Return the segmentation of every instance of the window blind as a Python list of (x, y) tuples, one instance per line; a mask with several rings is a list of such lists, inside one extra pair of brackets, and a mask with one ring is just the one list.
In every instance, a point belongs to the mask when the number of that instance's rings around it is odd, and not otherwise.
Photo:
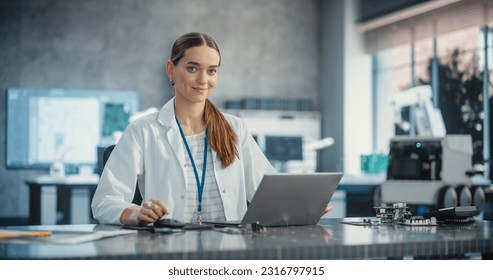
[(398, 12), (392, 15), (360, 24), (360, 30), (365, 33), (366, 49), (367, 53), (373, 53), (380, 50), (404, 44), (409, 44), (415, 41), (441, 35), (450, 32), (462, 29), (476, 26), (480, 27), (493, 22), (493, 0), (444, 0), (442, 1), (436, 1), (426, 2), (418, 7), (413, 7), (409, 10)]

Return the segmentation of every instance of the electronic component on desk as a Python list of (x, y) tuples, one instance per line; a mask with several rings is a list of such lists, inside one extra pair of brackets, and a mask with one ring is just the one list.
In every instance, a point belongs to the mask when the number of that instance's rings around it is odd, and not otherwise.
[(454, 207), (442, 208), (437, 211), (433, 212), (424, 213), (424, 217), (427, 218), (435, 217), (438, 222), (447, 223), (470, 223), (474, 222), (474, 216), (478, 214), (476, 206), (457, 206), (459, 207)]
[(366, 226), (381, 225), (381, 224), (380, 220), (376, 219), (364, 218), (362, 220), (350, 221), (342, 221), (341, 223), (345, 224), (361, 226)]
[(387, 204), (383, 203), (382, 203), (380, 207), (376, 207), (376, 205), (374, 208), (376, 212), (376, 217), (381, 219), (382, 224), (383, 223), (388, 223), (399, 222), (412, 217), (412, 213), (408, 210), (408, 207), (406, 203), (395, 203), (391, 206), (387, 206)]
[(362, 222), (367, 224), (369, 225), (380, 224), (380, 221), (375, 219), (371, 219), (367, 218), (369, 219), (363, 219), (363, 221)]
[(353, 222), (353, 224), (358, 225), (380, 225), (381, 223), (381, 221), (377, 219), (363, 218), (361, 221), (357, 222)]
[(392, 223), (410, 226), (433, 226), (437, 225), (435, 218), (431, 219), (420, 216), (413, 216), (406, 203), (394, 203), (392, 206), (388, 206), (383, 202), (380, 207), (374, 207), (376, 212), (376, 217), (381, 219), (381, 224), (392, 224)]
[(399, 224), (413, 226), (432, 226), (437, 225), (437, 221), (436, 218), (433, 217), (429, 218), (425, 218), (422, 216), (412, 216), (411, 218), (403, 220), (402, 222), (399, 222)]

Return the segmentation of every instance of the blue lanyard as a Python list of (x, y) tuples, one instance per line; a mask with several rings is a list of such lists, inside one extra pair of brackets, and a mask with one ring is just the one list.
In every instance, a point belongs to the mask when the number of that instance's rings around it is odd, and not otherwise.
[(202, 197), (204, 186), (206, 170), (207, 156), (207, 151), (208, 143), (207, 139), (208, 133), (208, 128), (206, 128), (204, 143), (204, 155), (203, 166), (202, 181), (199, 180), (199, 177), (197, 169), (190, 149), (183, 131), (181, 126), (177, 118), (175, 117), (176, 120), (183, 140), (188, 153), (189, 157), (191, 161), (195, 176), (198, 190), (198, 209), (197, 207), (198, 215), (198, 219), (199, 223), (201, 223), (202, 217), (201, 218), (202, 210)]

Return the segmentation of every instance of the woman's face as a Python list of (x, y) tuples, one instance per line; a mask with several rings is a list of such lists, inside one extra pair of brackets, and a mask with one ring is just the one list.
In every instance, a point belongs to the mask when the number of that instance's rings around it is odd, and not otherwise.
[(220, 61), (219, 53), (215, 49), (211, 48), (206, 45), (193, 47), (186, 50), (183, 57), (180, 60), (177, 65), (173, 65), (172, 61), (168, 61), (167, 67), (169, 76), (175, 83), (174, 87), (175, 89), (176, 98), (185, 99), (191, 102), (204, 102), (211, 94), (217, 82), (217, 72)]

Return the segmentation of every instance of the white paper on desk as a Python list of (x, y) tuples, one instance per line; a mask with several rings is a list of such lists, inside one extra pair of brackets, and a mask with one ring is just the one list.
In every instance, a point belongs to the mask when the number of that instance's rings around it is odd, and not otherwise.
[(62, 235), (58, 236), (54, 236), (43, 240), (49, 243), (66, 244), (77, 244), (86, 242), (93, 241), (105, 238), (134, 233), (138, 232), (134, 230), (113, 230), (111, 231), (97, 231), (90, 233), (78, 234), (74, 236), (64, 236)]

